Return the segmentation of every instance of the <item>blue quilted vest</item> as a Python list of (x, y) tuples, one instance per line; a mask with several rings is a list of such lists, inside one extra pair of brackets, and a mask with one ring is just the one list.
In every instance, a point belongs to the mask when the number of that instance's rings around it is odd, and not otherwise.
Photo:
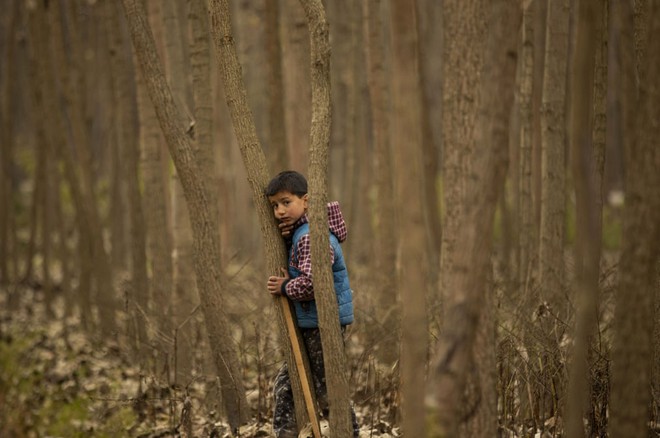
[[(352, 300), (352, 292), (350, 288), (347, 270), (344, 260), (343, 253), (339, 242), (337, 238), (334, 234), (330, 233), (329, 239), (334, 251), (334, 262), (332, 266), (333, 278), (335, 292), (337, 296), (340, 324), (342, 326), (350, 324), (354, 321), (353, 305)], [(304, 328), (318, 328), (318, 314), (315, 300), (309, 301), (293, 301), (299, 327)], [(302, 236), (309, 233), (309, 224), (305, 223), (295, 230), (289, 255), (289, 262), (288, 271), (291, 278), (295, 278), (300, 275), (300, 271), (296, 268), (292, 266), (291, 260), (295, 260), (297, 256), (296, 252), (297, 244)]]

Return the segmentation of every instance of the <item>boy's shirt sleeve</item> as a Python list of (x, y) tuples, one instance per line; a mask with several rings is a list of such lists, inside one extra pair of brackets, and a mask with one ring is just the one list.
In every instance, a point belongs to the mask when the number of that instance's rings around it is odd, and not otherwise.
[[(311, 246), (310, 239), (310, 234), (305, 234), (298, 240), (296, 249), (297, 257), (297, 262), (295, 267), (300, 271), (300, 275), (292, 279), (286, 283), (285, 290), (286, 295), (291, 299), (295, 301), (309, 301), (314, 299), (314, 293), (312, 277)], [(331, 245), (330, 250), (331, 256), (330, 263), (334, 263), (334, 251)]]

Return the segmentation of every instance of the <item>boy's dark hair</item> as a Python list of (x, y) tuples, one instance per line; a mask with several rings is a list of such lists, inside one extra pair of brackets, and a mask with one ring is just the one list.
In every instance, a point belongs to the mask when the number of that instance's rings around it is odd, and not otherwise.
[(264, 192), (266, 196), (273, 196), (282, 191), (287, 191), (302, 198), (307, 193), (308, 189), (307, 181), (303, 175), (295, 171), (283, 171), (276, 175), (269, 183)]

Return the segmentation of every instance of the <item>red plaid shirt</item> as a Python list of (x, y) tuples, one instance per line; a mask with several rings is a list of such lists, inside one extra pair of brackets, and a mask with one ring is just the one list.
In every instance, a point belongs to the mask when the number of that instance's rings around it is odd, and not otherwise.
[[(293, 300), (298, 301), (309, 301), (314, 299), (314, 294), (312, 276), (311, 247), (310, 235), (306, 233), (298, 240), (296, 250), (297, 257), (295, 261), (290, 257), (289, 264), (300, 271), (300, 275), (286, 283), (285, 288), (286, 295)], [(328, 223), (330, 231), (335, 235), (340, 242), (346, 241), (347, 236), (347, 227), (337, 201), (328, 203)], [(295, 225), (296, 228), (309, 221), (306, 213)], [(330, 244), (330, 264), (334, 263), (334, 252)]]

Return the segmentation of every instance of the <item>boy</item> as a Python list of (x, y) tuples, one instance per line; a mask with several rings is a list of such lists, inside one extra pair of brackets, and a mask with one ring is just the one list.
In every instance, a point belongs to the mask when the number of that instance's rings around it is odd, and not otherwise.
[[(317, 399), (324, 415), (327, 416), (327, 390), (325, 382), (324, 365), (316, 305), (314, 295), (311, 267), (311, 254), (309, 228), (307, 214), (308, 202), (307, 181), (300, 173), (293, 171), (284, 171), (271, 180), (265, 191), (288, 247), (288, 270), (282, 269), (282, 276), (270, 276), (266, 285), (272, 295), (285, 295), (293, 302), (297, 321), (307, 351)], [(330, 202), (328, 206), (328, 220), (330, 232), (330, 249), (335, 293), (338, 301), (341, 330), (345, 331), (345, 326), (353, 322), (353, 314), (352, 293), (340, 243), (346, 239), (347, 233), (346, 225), (337, 202)], [(280, 369), (274, 381), (274, 396), (275, 400), (273, 428), (277, 438), (298, 437), (293, 402), (293, 396), (286, 363)], [(352, 411), (354, 436), (358, 437), (359, 431), (354, 412)]]

